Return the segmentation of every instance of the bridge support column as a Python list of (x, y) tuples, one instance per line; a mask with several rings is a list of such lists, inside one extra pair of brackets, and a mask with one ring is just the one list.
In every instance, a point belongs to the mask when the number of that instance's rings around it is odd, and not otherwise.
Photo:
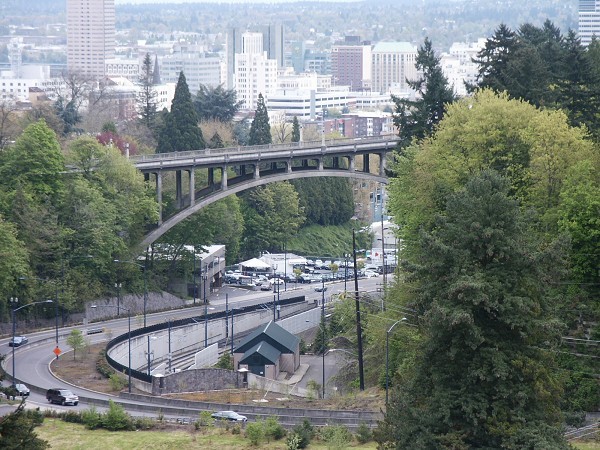
[(385, 176), (385, 153), (380, 153), (379, 156), (380, 159), (379, 164), (379, 175), (381, 176)]
[(364, 154), (363, 157), (363, 172), (366, 173), (370, 173), (369, 156), (371, 155), (367, 154)]
[(355, 159), (354, 155), (351, 155), (348, 157), (349, 161), (349, 171), (355, 172)]
[(324, 169), (324, 158), (322, 157), (318, 159), (318, 169), (319, 171), (323, 171)]
[(190, 202), (190, 206), (193, 206), (195, 202), (195, 173), (193, 168), (189, 170), (189, 188)]
[(223, 166), (225, 167), (222, 167), (221, 188), (222, 190), (226, 190), (227, 188), (227, 184), (228, 180), (227, 175), (227, 166)]
[(254, 167), (254, 179), (259, 179), (260, 177), (260, 168), (259, 163), (256, 163)]
[(183, 207), (182, 182), (182, 171), (180, 170), (176, 170), (176, 205), (179, 210)]
[(208, 186), (212, 186), (214, 183), (214, 168), (208, 168)]
[(292, 159), (291, 159), (286, 162), (286, 169), (287, 173), (292, 173)]
[(333, 157), (333, 168), (335, 169), (339, 169), (339, 157)]
[(156, 177), (157, 202), (159, 207), (159, 212), (158, 225), (161, 225), (163, 223), (162, 216), (162, 173), (163, 172), (159, 171), (155, 173)]

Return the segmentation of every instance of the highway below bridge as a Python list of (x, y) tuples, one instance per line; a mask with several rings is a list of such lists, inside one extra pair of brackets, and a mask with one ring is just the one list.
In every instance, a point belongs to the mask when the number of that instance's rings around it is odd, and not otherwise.
[[(16, 378), (29, 386), (32, 392), (27, 401), (28, 407), (33, 408), (64, 410), (83, 410), (93, 406), (100, 410), (105, 410), (110, 399), (123, 406), (131, 415), (156, 417), (160, 414), (171, 420), (195, 421), (201, 411), (227, 410), (234, 409), (247, 416), (250, 420), (276, 415), (284, 426), (291, 427), (300, 422), (305, 418), (309, 418), (314, 425), (341, 424), (354, 428), (363, 422), (373, 427), (382, 417), (380, 413), (369, 411), (343, 411), (312, 408), (284, 408), (269, 404), (260, 403), (251, 405), (241, 404), (195, 402), (155, 397), (141, 393), (110, 395), (71, 385), (55, 377), (50, 368), (54, 356), (52, 352), (55, 346), (55, 329), (28, 334), (30, 344), (16, 349)], [(51, 387), (68, 388), (80, 396), (80, 404), (74, 407), (49, 406), (45, 398), (45, 391)], [(91, 344), (106, 342), (108, 338), (127, 332), (127, 318), (120, 318), (94, 324), (93, 328), (102, 327), (105, 332), (88, 336)], [(172, 320), (203, 315), (204, 305), (147, 315), (148, 326)], [(252, 292), (238, 290), (237, 294), (230, 293), (229, 302), (231, 308), (264, 303), (272, 301), (272, 293)], [(315, 285), (300, 285), (295, 289), (280, 293), (280, 297), (304, 295), (309, 303), (321, 298), (322, 294), (314, 291)], [(8, 339), (1, 339), (0, 344), (8, 354), (3, 366), (9, 383), (12, 374), (11, 367), (12, 361), (8, 345)], [(378, 278), (360, 279), (360, 291), (376, 291), (382, 281)], [(210, 303), (215, 312), (225, 310), (225, 299), (222, 291), (211, 296)], [(63, 328), (59, 329), (59, 346), (67, 349), (66, 338), (73, 328), (82, 329), (82, 326)], [(343, 291), (344, 282), (329, 283), (328, 296)]]

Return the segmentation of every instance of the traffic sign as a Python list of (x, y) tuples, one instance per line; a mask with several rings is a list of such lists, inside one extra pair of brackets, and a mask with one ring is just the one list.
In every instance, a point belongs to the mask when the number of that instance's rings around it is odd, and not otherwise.
[(57, 357), (62, 353), (59, 347), (57, 346), (54, 350), (53, 352)]

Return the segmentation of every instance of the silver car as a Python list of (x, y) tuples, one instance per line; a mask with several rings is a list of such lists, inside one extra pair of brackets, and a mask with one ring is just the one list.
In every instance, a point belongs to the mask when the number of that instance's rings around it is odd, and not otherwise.
[(219, 420), (225, 420), (237, 422), (245, 422), (247, 421), (247, 417), (240, 414), (234, 411), (219, 411), (214, 413), (210, 416), (212, 417)]

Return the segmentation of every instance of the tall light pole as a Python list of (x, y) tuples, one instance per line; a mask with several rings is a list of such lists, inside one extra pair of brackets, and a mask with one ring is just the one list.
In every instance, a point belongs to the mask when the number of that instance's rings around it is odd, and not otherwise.
[(311, 323), (319, 326), (321, 330), (322, 336), (322, 398), (325, 399), (325, 358), (326, 350), (325, 345), (326, 347), (325, 340), (326, 338), (324, 324), (325, 326), (324, 316), (322, 316), (322, 322), (319, 324), (310, 320), (306, 320), (307, 323)]
[[(16, 326), (15, 313), (20, 310), (37, 304), (48, 303), (53, 303), (53, 300), (45, 300), (43, 301), (34, 302), (15, 308), (13, 306), (12, 313), (12, 383), (14, 386), (16, 382), (15, 369), (15, 344)], [(15, 305), (19, 302), (17, 297), (11, 297), (10, 300), (11, 304)]]
[(388, 402), (389, 377), (389, 336), (391, 332), (398, 323), (406, 322), (407, 318), (405, 317), (397, 321), (387, 330), (386, 335), (386, 399), (385, 403), (387, 408)]
[[(131, 309), (124, 307), (120, 308), (128, 312), (128, 392), (131, 393)], [(91, 308), (96, 308), (100, 307), (107, 308), (115, 307), (112, 305), (92, 305)]]
[(356, 246), (356, 242), (355, 229), (352, 230), (353, 248), (354, 280), (355, 290), (355, 299), (356, 319), (357, 341), (358, 358), (359, 380), (359, 389), (364, 392), (364, 372), (363, 357), (362, 334), (361, 317), (360, 313), (359, 292), (358, 280)]

